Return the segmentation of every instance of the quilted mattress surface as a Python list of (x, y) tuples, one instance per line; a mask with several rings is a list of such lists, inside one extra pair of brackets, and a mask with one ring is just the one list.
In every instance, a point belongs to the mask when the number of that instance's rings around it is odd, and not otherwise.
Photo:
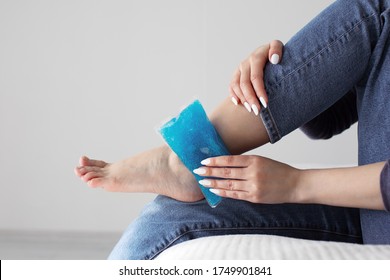
[(223, 260), (257, 260), (261, 259), (272, 260), (283, 260), (287, 259), (298, 260), (306, 260), (310, 259), (319, 260), (345, 259), (349, 260), (362, 259), (360, 260), (381, 259), (390, 259), (390, 245), (365, 245), (323, 241), (315, 241), (284, 237), (267, 235), (226, 235), (222, 236), (205, 237), (184, 242), (174, 246), (166, 250), (159, 255), (156, 259), (165, 260), (171, 259), (180, 260), (202, 260), (206, 259)]

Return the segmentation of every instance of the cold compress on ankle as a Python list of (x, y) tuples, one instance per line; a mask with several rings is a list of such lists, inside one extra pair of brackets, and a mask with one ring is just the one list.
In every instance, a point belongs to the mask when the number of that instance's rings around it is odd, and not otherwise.
[[(177, 155), (183, 163), (193, 174), (198, 181), (204, 178), (192, 172), (193, 170), (201, 166), (201, 161), (207, 158), (230, 154), (223, 141), (208, 118), (204, 109), (199, 101), (196, 100), (184, 109), (180, 114), (163, 125), (159, 130), (160, 133), (166, 142)], [(215, 207), (221, 202), (222, 198), (203, 186), (198, 184), (207, 201), (211, 207)]]

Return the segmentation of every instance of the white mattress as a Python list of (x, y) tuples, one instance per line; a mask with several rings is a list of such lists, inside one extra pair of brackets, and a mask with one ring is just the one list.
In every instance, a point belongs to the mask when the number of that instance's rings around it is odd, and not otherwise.
[(261, 259), (274, 260), (283, 260), (287, 259), (302, 260), (313, 259), (317, 260), (346, 259), (350, 260), (355, 259), (369, 260), (370, 259), (390, 259), (390, 245), (364, 245), (334, 242), (305, 240), (285, 237), (265, 235), (226, 235), (224, 236), (205, 237), (184, 242), (174, 246), (166, 250), (159, 255), (157, 259), (162, 260), (231, 260), (257, 260)]

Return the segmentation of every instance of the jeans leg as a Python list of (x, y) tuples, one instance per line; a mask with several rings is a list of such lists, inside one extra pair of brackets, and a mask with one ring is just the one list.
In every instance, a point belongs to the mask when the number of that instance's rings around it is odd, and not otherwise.
[(183, 203), (164, 196), (158, 196), (153, 202), (148, 205), (136, 221), (130, 225), (110, 255), (108, 259), (152, 259), (169, 247), (184, 241), (200, 237), (231, 234), (269, 234), (316, 240), (327, 240), (357, 243), (362, 243), (360, 228), (359, 213), (357, 209), (342, 208), (319, 205), (305, 205), (291, 204), (271, 205), (255, 204), (238, 200), (224, 199), (217, 208), (211, 208), (204, 200), (194, 203)]
[[(357, 93), (357, 106), (359, 114), (358, 138), (359, 140), (359, 165), (367, 164), (375, 162), (386, 161), (390, 158), (390, 147), (389, 143), (390, 135), (390, 100), (389, 96), (390, 90), (390, 8), (381, 16), (382, 26), (382, 31), (380, 37), (372, 51), (372, 55), (368, 69), (365, 76), (356, 87)], [(385, 211), (380, 211), (361, 209), (361, 223), (363, 235), (363, 240), (365, 244), (390, 244), (390, 213)]]
[(262, 110), (261, 115), (268, 132), (272, 144), (287, 134), (311, 120), (332, 105), (356, 85), (365, 75), (369, 65), (373, 49), (379, 38), (383, 27), (381, 16), (386, 9), (390, 5), (389, 1), (338, 0), (327, 8), (291, 39), (286, 45), (284, 49), (282, 62), (278, 65), (268, 65), (265, 70), (265, 84), (269, 99), (269, 107)]

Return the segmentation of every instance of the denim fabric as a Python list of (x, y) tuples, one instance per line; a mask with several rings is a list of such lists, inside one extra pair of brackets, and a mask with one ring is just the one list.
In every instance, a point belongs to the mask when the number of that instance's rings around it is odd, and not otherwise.
[(358, 118), (356, 102), (356, 92), (350, 91), (337, 102), (325, 111), (299, 128), (310, 138), (315, 139), (329, 139), (335, 135), (339, 134), (351, 127), (351, 125), (357, 122)]
[[(266, 67), (265, 74), (266, 89), (269, 96), (269, 108), (262, 111), (262, 117), (268, 131), (271, 143), (277, 142), (280, 138), (311, 120), (333, 105), (350, 91), (356, 92), (357, 99), (359, 155), (359, 165), (388, 160), (390, 156), (390, 147), (388, 139), (390, 139), (390, 101), (388, 97), (390, 90), (390, 54), (389, 50), (390, 12), (390, 1), (380, 0), (365, 1), (349, 0), (339, 0), (326, 9), (312, 21), (286, 44), (283, 56), (283, 62), (279, 65)], [(390, 244), (390, 214), (384, 211), (378, 211), (361, 209), (361, 223), (364, 243), (377, 244)]]
[[(269, 96), (269, 105), (267, 109), (262, 109), (261, 116), (269, 135), (271, 143), (275, 143), (290, 132), (309, 122), (335, 104), (351, 91), (356, 92), (359, 123), (359, 165), (390, 159), (390, 146), (387, 141), (390, 137), (390, 98), (385, 98), (390, 90), (390, 54), (388, 50), (389, 14), (390, 1), (370, 0), (339, 0), (330, 6), (293, 37), (285, 46), (282, 63), (278, 65), (268, 65), (264, 73), (267, 92)], [(390, 214), (383, 211), (360, 210), (319, 205), (299, 205), (293, 204), (271, 205), (254, 204), (242, 201), (226, 199), (215, 209), (209, 207), (205, 201), (194, 203), (182, 203), (166, 197), (159, 196), (148, 205), (138, 219), (130, 225), (110, 255), (109, 259), (152, 259), (168, 247), (193, 238), (212, 235), (248, 233), (273, 234), (301, 238), (361, 243), (363, 238), (363, 243), (390, 243)]]
[(254, 204), (237, 200), (225, 199), (215, 208), (211, 208), (205, 200), (194, 203), (183, 203), (164, 196), (159, 196), (146, 207), (139, 217), (127, 229), (109, 257), (109, 259), (153, 259), (164, 250), (181, 242), (196, 238), (208, 236), (230, 234), (270, 234), (309, 239), (338, 241), (356, 243), (362, 243), (358, 210), (317, 205), (299, 205), (293, 204), (271, 205)]

